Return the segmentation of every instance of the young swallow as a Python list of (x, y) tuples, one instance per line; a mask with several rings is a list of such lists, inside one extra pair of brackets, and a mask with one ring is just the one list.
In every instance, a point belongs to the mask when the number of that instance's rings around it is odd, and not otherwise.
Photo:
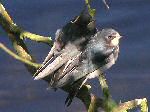
[[(103, 72), (108, 69), (114, 64), (117, 59), (119, 51), (119, 41), (120, 37), (121, 37), (119, 33), (113, 29), (103, 29), (102, 31), (98, 31), (93, 37), (92, 36), (87, 44), (88, 45), (82, 44), (85, 48), (83, 50), (78, 48), (79, 47), (69, 42), (67, 44), (64, 48), (59, 51), (54, 49), (58, 47), (53, 47), (49, 54), (48, 58), (51, 58), (45, 60), (43, 67), (35, 78), (35, 80), (41, 79), (47, 76), (51, 76), (51, 86), (55, 88), (64, 86), (65, 85), (69, 83), (73, 83), (81, 78), (86, 77), (86, 79), (90, 78), (94, 78), (99, 75), (100, 75), (99, 71)], [(54, 46), (58, 46), (55, 43)]]
[[(67, 85), (72, 85), (77, 82), (80, 81), (80, 85), (78, 88), (80, 89), (85, 82), (89, 79), (94, 78), (98, 76), (102, 73), (108, 69), (113, 65), (114, 65), (118, 57), (119, 49), (119, 41), (121, 37), (119, 33), (115, 30), (111, 28), (100, 30), (102, 31), (97, 31), (94, 24), (94, 21), (88, 15), (87, 17), (83, 16), (84, 17), (80, 17), (74, 22), (72, 22), (68, 24), (64, 27), (56, 32), (56, 36), (54, 44), (51, 50), (48, 55), (45, 59), (43, 63), (43, 66), (37, 70), (36, 75), (34, 79), (37, 80), (45, 78), (45, 77), (49, 79), (50, 87), (53, 88), (59, 88), (63, 87)], [(90, 26), (89, 28), (89, 24), (90, 22)]]

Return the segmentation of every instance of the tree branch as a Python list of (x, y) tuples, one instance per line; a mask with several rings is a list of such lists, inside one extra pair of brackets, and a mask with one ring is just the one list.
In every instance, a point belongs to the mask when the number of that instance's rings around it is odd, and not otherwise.
[(45, 37), (35, 34), (31, 33), (27, 31), (21, 31), (20, 36), (21, 39), (27, 38), (34, 41), (39, 42), (45, 43), (52, 46), (53, 44), (51, 37)]
[[(16, 26), (13, 21), (10, 17), (9, 15), (1, 3), (0, 4), (0, 24), (5, 31), (8, 35), (8, 36), (11, 41), (14, 48), (19, 56), (23, 58), (32, 62), (36, 62), (35, 61), (31, 55), (30, 54), (25, 44), (21, 38), (20, 40), (18, 33), (15, 32), (11, 29), (15, 29), (13, 28), (15, 27), (16, 30), (18, 28), (16, 27), (15, 26)], [(27, 64), (24, 65), (28, 68), (27, 69), (32, 73), (35, 73), (36, 72), (36, 68)]]
[(46, 37), (35, 34), (29, 32), (24, 30), (16, 25), (10, 17), (9, 15), (2, 4), (0, 2), (0, 22), (2, 26), (7, 32), (12, 33), (16, 35), (19, 35), (20, 39), (28, 38), (29, 39), (34, 41), (39, 42), (45, 43), (49, 45), (53, 45), (51, 44), (53, 43), (51, 37)]
[(99, 81), (101, 86), (104, 98), (104, 103), (103, 101), (104, 105), (104, 108), (106, 112), (112, 112), (113, 109), (117, 107), (117, 104), (111, 97), (108, 86), (106, 81), (105, 74), (102, 73), (99, 77)]
[(38, 68), (42, 65), (40, 64), (38, 64), (25, 59), (21, 57), (14, 53), (5, 46), (0, 42), (0, 48), (13, 57), (18, 60), (24, 63), (34, 67), (37, 68)]
[(148, 110), (147, 99), (145, 98), (141, 99), (137, 99), (129, 101), (124, 103), (120, 103), (117, 108), (114, 109), (113, 112), (128, 112), (126, 110), (132, 109), (139, 106), (141, 107), (141, 112), (148, 112)]

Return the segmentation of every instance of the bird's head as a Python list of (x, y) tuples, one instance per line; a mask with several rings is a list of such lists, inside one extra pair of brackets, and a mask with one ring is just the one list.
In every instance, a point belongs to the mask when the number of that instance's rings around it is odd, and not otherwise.
[(103, 29), (101, 32), (101, 36), (105, 41), (108, 46), (113, 47), (118, 46), (119, 45), (119, 41), (122, 36), (120, 36), (120, 34), (115, 30), (110, 28), (108, 29)]

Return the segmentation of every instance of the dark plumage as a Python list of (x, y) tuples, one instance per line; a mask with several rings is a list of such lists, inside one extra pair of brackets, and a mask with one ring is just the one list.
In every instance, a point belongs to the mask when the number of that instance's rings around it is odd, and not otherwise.
[[(115, 30), (111, 29), (104, 29), (101, 31), (97, 32), (94, 36), (90, 37), (90, 39), (86, 44), (80, 45), (85, 47), (85, 49), (81, 50), (77, 48), (79, 47), (75, 45), (70, 42), (67, 43), (60, 51), (55, 49), (55, 47), (52, 48), (51, 52), (49, 54), (51, 60), (54, 60), (47, 64), (46, 65), (44, 61), (44, 69), (39, 72), (35, 79), (40, 79), (45, 77), (46, 76), (50, 75), (51, 81), (51, 86), (55, 88), (64, 86), (65, 85), (70, 83), (70, 84), (76, 81), (81, 78), (86, 77), (93, 77), (93, 78), (99, 75), (100, 74), (93, 74), (89, 76), (89, 74), (98, 69), (103, 72), (104, 71), (112, 66), (115, 62), (118, 56), (119, 48), (119, 46), (117, 45), (111, 45), (112, 43), (108, 41), (112, 41), (110, 37), (108, 36), (117, 36), (119, 37), (114, 37), (119, 39), (120, 38), (119, 35), (120, 36)], [(57, 46), (55, 45), (57, 44), (56, 42), (54, 46)], [(115, 33), (117, 34), (112, 34)], [(47, 58), (46, 61), (47, 63)]]
[(64, 27), (56, 32), (56, 36), (54, 44), (51, 50), (43, 63), (43, 65), (36, 73), (35, 81), (36, 80), (41, 79), (45, 77), (47, 77), (48, 78), (50, 83), (50, 87), (54, 88), (58, 88), (62, 87), (66, 85), (72, 85), (80, 80), (80, 84), (79, 88), (85, 83), (87, 79), (95, 78), (103, 72), (108, 69), (114, 64), (117, 59), (119, 50), (119, 40), (121, 36), (120, 36), (118, 32), (113, 29), (109, 28), (110, 29), (104, 29), (101, 31), (97, 31), (94, 24), (94, 20), (89, 16), (88, 16), (83, 15), (78, 18), (78, 20), (73, 20), (77, 22), (71, 22), (69, 23)]

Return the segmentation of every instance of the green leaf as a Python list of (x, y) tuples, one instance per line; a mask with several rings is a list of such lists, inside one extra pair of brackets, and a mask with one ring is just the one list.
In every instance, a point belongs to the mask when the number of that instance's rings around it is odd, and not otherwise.
[(91, 8), (88, 10), (90, 15), (93, 17), (94, 17), (96, 13), (96, 9), (91, 9)]
[(94, 17), (96, 13), (96, 9), (92, 8), (91, 8), (90, 4), (92, 0), (85, 0), (85, 2), (87, 6), (89, 14), (93, 17)]

